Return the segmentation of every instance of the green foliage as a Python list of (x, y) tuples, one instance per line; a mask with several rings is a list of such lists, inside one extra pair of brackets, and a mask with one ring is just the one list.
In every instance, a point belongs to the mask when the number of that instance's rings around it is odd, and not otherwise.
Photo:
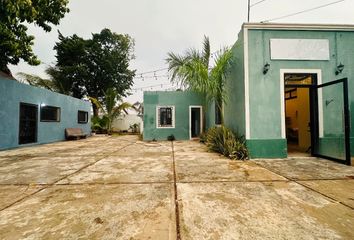
[(106, 133), (107, 131), (108, 123), (109, 119), (105, 116), (102, 117), (94, 116), (91, 119), (91, 127), (92, 131), (99, 133)]
[(127, 109), (132, 108), (132, 104), (125, 102), (123, 102), (119, 104), (120, 99), (121, 100), (119, 95), (118, 95), (117, 91), (112, 88), (109, 88), (105, 93), (103, 102), (98, 100), (98, 99), (92, 97), (88, 97), (94, 105), (103, 113), (105, 118), (107, 118), (107, 123), (106, 128), (109, 134), (112, 130), (112, 124), (115, 118), (117, 117), (124, 112), (125, 113), (127, 113)]
[[(134, 40), (128, 35), (119, 34), (112, 32), (108, 29), (104, 29), (99, 33), (92, 34), (92, 39), (83, 39), (75, 34), (71, 36), (65, 37), (59, 31), (59, 39), (54, 48), (56, 50), (57, 64), (51, 69), (50, 74), (52, 78), (64, 83), (64, 85), (70, 87), (70, 95), (79, 98), (85, 96), (89, 96), (97, 99), (100, 101), (104, 100), (106, 90), (111, 88), (115, 90), (117, 94), (121, 97), (127, 96), (132, 85), (135, 71), (129, 70), (129, 63), (134, 57), (133, 53), (134, 45)], [(97, 115), (97, 112), (94, 105), (94, 114)]]
[(22, 59), (31, 65), (38, 65), (40, 62), (32, 50), (34, 37), (27, 34), (27, 28), (24, 23), (33, 23), (48, 32), (51, 31), (51, 24), (58, 25), (60, 20), (70, 10), (67, 8), (68, 0), (35, 1), (23, 0), (1, 0), (0, 9), (0, 71), (7, 71), (7, 64), (17, 64)]
[(38, 87), (50, 90), (56, 92), (69, 95), (68, 94), (69, 92), (62, 83), (54, 79), (45, 79), (38, 76), (21, 72), (17, 74), (19, 77), (21, 82), (28, 83), (29, 85)]
[(129, 129), (133, 130), (132, 131), (132, 133), (138, 133), (140, 125), (139, 127), (139, 124), (135, 123), (131, 125), (130, 124)]
[(206, 144), (210, 150), (218, 152), (231, 159), (243, 160), (248, 158), (248, 151), (244, 139), (236, 135), (229, 129), (223, 126), (218, 127), (213, 127), (208, 130), (206, 140)]
[(174, 141), (175, 140), (175, 136), (172, 134), (168, 136), (167, 139), (169, 141)]
[(224, 48), (218, 51), (215, 58), (214, 67), (211, 68), (209, 64), (210, 54), (210, 43), (208, 37), (204, 37), (203, 45), (203, 49), (201, 52), (195, 49), (190, 49), (183, 55), (181, 55), (170, 52), (166, 60), (169, 65), (169, 72), (172, 72), (171, 81), (182, 87), (204, 94), (209, 101), (215, 101), (220, 109), (222, 108), (222, 103), (227, 101), (224, 86), (226, 76), (232, 57), (232, 53), (230, 49)]
[(202, 132), (199, 136), (199, 141), (202, 143), (206, 143), (207, 139), (207, 132)]

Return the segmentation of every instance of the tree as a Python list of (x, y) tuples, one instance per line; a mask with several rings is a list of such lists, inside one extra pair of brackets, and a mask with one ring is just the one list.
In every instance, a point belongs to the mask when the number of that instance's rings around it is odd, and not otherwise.
[(29, 23), (33, 23), (42, 28), (48, 32), (52, 30), (50, 24), (58, 25), (60, 20), (70, 10), (67, 8), (68, 0), (27, 1), (25, 0), (1, 0), (0, 9), (0, 70), (9, 73), (8, 64), (17, 64), (22, 59), (31, 65), (38, 65), (40, 62), (32, 50), (34, 36), (28, 35), (27, 33), (27, 28), (24, 24), (25, 22)]
[[(226, 102), (226, 96), (224, 87), (227, 69), (231, 61), (232, 54), (230, 49), (226, 48), (220, 49), (216, 54), (215, 62), (213, 67), (210, 67), (210, 55), (211, 55), (209, 38), (205, 36), (203, 43), (203, 49), (201, 52), (195, 49), (191, 48), (183, 55), (176, 54), (172, 52), (168, 53), (167, 62), (169, 66), (169, 70), (172, 74), (171, 81), (178, 84), (183, 88), (192, 90), (204, 94), (208, 101), (214, 101), (216, 105), (218, 112), (222, 113), (222, 104)], [(223, 121), (223, 117), (221, 114), (221, 121)]]
[[(65, 37), (59, 32), (59, 39), (54, 48), (57, 53), (57, 63), (51, 72), (51, 76), (58, 81), (69, 81), (71, 84), (71, 95), (80, 98), (84, 96), (89, 96), (96, 99), (102, 103), (105, 99), (105, 92), (112, 87), (120, 97), (124, 97), (128, 95), (128, 91), (131, 87), (133, 83), (133, 78), (136, 72), (129, 69), (129, 63), (134, 57), (133, 53), (134, 43), (133, 39), (128, 35), (117, 34), (112, 32), (108, 29), (103, 29), (100, 33), (92, 34), (92, 39), (84, 39), (76, 35)], [(95, 104), (93, 104), (94, 111), (94, 115), (97, 116), (98, 110)]]
[(107, 129), (108, 133), (112, 133), (112, 124), (115, 118), (122, 114), (123, 112), (127, 114), (127, 109), (134, 107), (129, 103), (125, 102), (121, 102), (121, 99), (118, 93), (115, 89), (111, 88), (109, 88), (105, 93), (105, 97), (103, 103), (103, 104), (97, 99), (92, 97), (88, 97), (92, 102), (103, 114), (103, 118), (107, 118)]

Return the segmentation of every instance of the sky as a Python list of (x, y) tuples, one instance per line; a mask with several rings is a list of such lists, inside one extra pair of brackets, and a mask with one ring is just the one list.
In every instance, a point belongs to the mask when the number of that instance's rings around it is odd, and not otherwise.
[[(167, 68), (166, 60), (168, 52), (182, 53), (190, 47), (201, 49), (204, 35), (209, 36), (211, 44), (212, 52), (216, 51), (225, 46), (231, 46), (235, 43), (242, 24), (247, 21), (247, 0), (113, 0), (69, 0), (70, 13), (66, 14), (58, 26), (53, 26), (52, 32), (46, 33), (40, 28), (30, 24), (28, 33), (35, 36), (33, 51), (43, 63), (38, 66), (30, 66), (22, 61), (16, 66), (9, 66), (15, 78), (19, 71), (44, 77), (48, 77), (44, 72), (49, 63), (54, 65), (56, 60), (53, 48), (58, 39), (58, 30), (65, 36), (76, 34), (84, 38), (90, 38), (92, 33), (98, 33), (104, 28), (108, 28), (117, 33), (128, 34), (135, 40), (134, 54), (136, 58), (131, 62), (130, 69), (136, 69), (137, 73), (132, 92), (125, 100), (132, 103), (143, 100), (143, 90), (165, 90), (175, 89), (167, 77), (167, 70), (153, 71)], [(340, 0), (251, 0), (251, 4), (261, 2), (251, 8), (250, 22), (258, 22), (279, 17), (313, 8), (329, 3), (335, 2)], [(284, 23), (319, 23), (342, 24), (354, 24), (354, 0), (345, 0), (332, 5), (309, 12), (273, 21)], [(151, 72), (144, 74), (142, 80), (140, 73)]]

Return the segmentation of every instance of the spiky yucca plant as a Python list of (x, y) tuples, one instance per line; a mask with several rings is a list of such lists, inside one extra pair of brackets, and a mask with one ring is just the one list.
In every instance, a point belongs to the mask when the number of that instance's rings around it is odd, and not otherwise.
[(245, 144), (245, 140), (241, 137), (239, 137), (235, 134), (229, 129), (224, 126), (214, 127), (209, 129), (207, 133), (206, 140), (206, 144), (210, 150), (215, 151), (213, 152), (218, 152), (229, 158), (234, 159), (243, 160), (248, 158), (248, 152), (247, 148)]

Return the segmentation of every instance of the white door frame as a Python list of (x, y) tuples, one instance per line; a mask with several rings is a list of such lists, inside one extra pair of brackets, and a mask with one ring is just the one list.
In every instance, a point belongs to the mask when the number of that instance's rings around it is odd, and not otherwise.
[[(281, 137), (282, 139), (286, 139), (286, 135), (285, 116), (285, 100), (284, 96), (285, 86), (285, 79), (284, 77), (286, 73), (296, 73), (313, 74), (317, 74), (317, 85), (323, 84), (322, 83), (322, 70), (320, 69), (280, 69), (280, 85), (281, 117)], [(323, 137), (323, 118), (322, 89), (319, 89), (318, 94), (318, 109), (319, 131), (319, 137)]]
[(200, 131), (202, 134), (203, 130), (203, 107), (200, 105), (190, 105), (189, 108), (189, 138), (192, 139), (193, 139), (192, 136), (191, 125), (192, 127), (192, 108), (199, 108), (200, 110)]

